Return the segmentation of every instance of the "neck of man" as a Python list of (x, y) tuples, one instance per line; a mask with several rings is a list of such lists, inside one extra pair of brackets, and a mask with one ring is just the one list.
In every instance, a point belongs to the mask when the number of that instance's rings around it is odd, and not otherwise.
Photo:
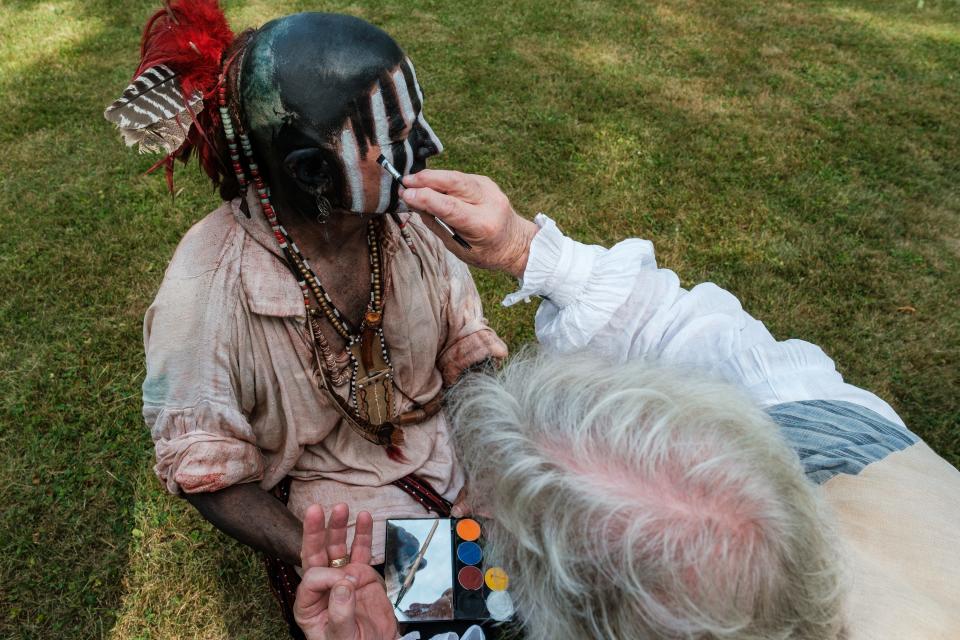
[[(360, 327), (369, 300), (370, 282), (369, 251), (367, 244), (367, 226), (370, 216), (359, 216), (353, 213), (340, 210), (332, 211), (326, 223), (320, 224), (316, 219), (295, 213), (286, 216), (278, 209), (278, 218), (311, 266), (333, 303), (354, 327)], [(328, 343), (337, 350), (342, 349), (345, 344), (339, 335), (325, 323), (321, 328)]]
[(303, 253), (313, 262), (331, 262), (336, 257), (345, 254), (353, 256), (366, 256), (367, 230), (370, 215), (358, 215), (349, 211), (333, 210), (325, 222), (321, 223), (316, 219), (295, 212), (291, 213), (278, 209), (277, 214), (280, 221), (291, 237), (298, 245)]

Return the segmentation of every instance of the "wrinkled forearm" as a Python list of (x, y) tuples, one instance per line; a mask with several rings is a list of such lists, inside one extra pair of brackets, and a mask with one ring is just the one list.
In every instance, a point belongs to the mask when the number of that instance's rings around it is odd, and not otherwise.
[(214, 492), (188, 494), (184, 497), (211, 523), (226, 534), (259, 551), (277, 557), (295, 566), (300, 564), (300, 549), (302, 537), (302, 524), (281, 502), (253, 482), (233, 486)]

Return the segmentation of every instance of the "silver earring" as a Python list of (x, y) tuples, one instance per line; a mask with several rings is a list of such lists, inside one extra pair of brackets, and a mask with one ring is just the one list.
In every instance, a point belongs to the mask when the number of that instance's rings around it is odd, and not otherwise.
[(318, 188), (315, 195), (315, 200), (318, 213), (316, 219), (319, 224), (326, 224), (330, 216), (332, 211), (330, 202), (322, 193)]

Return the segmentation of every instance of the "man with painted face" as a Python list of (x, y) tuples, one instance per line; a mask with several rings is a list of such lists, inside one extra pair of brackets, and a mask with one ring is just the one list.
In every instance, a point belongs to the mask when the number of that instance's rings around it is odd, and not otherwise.
[[(400, 203), (394, 181), (376, 162), (381, 153), (406, 175), (420, 170), (443, 147), (423, 116), (423, 95), (413, 65), (389, 35), (362, 20), (340, 15), (305, 13), (284, 17), (234, 38), (215, 0), (182, 0), (156, 13), (145, 29), (141, 63), (133, 82), (106, 113), (130, 143), (139, 142), (142, 150), (166, 150), (167, 173), (193, 150), (221, 193), (225, 203), (193, 227), (180, 243), (145, 319), (146, 375), (143, 385), (143, 412), (155, 442), (157, 475), (170, 492), (184, 496), (219, 529), (265, 553), (275, 589), (292, 601), (301, 541), (301, 521), (308, 505), (348, 503), (363, 535), (370, 536), (371, 520), (446, 514), (464, 484), (440, 403), (442, 390), (473, 365), (506, 357), (506, 347), (484, 323), (479, 298), (467, 268)], [(345, 508), (328, 513), (329, 521), (353, 533)], [(383, 562), (382, 526), (372, 540), (372, 563)]]

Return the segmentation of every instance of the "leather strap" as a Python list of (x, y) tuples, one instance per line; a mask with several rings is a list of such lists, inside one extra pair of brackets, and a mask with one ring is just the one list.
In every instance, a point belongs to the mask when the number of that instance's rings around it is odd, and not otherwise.
[(424, 479), (414, 474), (410, 474), (391, 483), (400, 488), (417, 501), (428, 511), (432, 511), (442, 518), (451, 517), (452, 503), (444, 498)]
[(395, 416), (394, 421), (397, 424), (403, 426), (420, 423), (437, 414), (442, 409), (441, 393), (438, 393), (435, 397), (426, 403)]

